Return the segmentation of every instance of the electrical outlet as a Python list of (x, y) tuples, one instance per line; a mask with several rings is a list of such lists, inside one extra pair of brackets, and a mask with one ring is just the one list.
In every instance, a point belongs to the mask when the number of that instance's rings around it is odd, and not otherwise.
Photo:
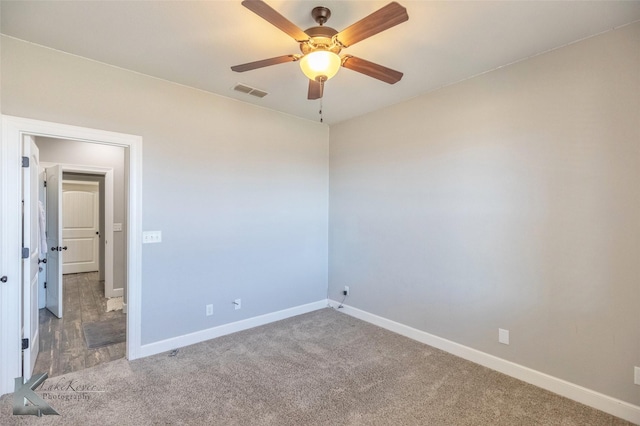
[(634, 369), (634, 384), (636, 385), (640, 385), (640, 367), (635, 366)]
[(350, 290), (349, 286), (345, 286), (344, 288), (343, 295), (348, 296), (350, 295)]
[(499, 332), (498, 339), (499, 343), (506, 344), (504, 345), (509, 345), (509, 330), (499, 328)]
[(234, 305), (234, 309), (237, 310), (241, 309), (241, 299), (239, 298), (235, 300), (233, 303)]
[(210, 316), (213, 315), (213, 306), (212, 304), (208, 304), (207, 306), (206, 304), (206, 316)]

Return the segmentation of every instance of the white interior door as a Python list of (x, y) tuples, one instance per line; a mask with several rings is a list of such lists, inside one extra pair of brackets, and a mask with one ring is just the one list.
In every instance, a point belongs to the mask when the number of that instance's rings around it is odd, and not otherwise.
[(46, 169), (47, 184), (46, 188), (47, 200), (47, 243), (49, 248), (47, 255), (47, 281), (46, 308), (59, 318), (62, 318), (63, 310), (62, 271), (63, 251), (66, 247), (61, 246), (62, 226), (62, 216), (63, 200), (61, 196), (62, 192), (62, 169), (60, 165), (56, 165)]
[(99, 182), (69, 181), (65, 180), (62, 185), (63, 203), (63, 228), (62, 232), (63, 244), (69, 249), (64, 253), (63, 266), (63, 274), (99, 271)]
[[(38, 198), (40, 206), (44, 209), (45, 216), (44, 223), (43, 225), (39, 220), (39, 224), (43, 234), (46, 233), (46, 193), (45, 189), (46, 171), (40, 164), (38, 176), (39, 194)], [(41, 263), (39, 268), (38, 299), (38, 309), (42, 309), (46, 307), (46, 262)], [(46, 241), (46, 237), (40, 247), (40, 258), (46, 261), (46, 254), (47, 250)], [(42, 234), (38, 236), (42, 239)]]
[(23, 351), (23, 376), (26, 381), (31, 377), (39, 349), (38, 292), (38, 281), (40, 245), (40, 238), (38, 194), (39, 152), (32, 136), (25, 136), (23, 140), (23, 156), (28, 159), (28, 167), (23, 167), (23, 185), (22, 189), (23, 201), (23, 269), (22, 326), (22, 339), (29, 339), (29, 347)]

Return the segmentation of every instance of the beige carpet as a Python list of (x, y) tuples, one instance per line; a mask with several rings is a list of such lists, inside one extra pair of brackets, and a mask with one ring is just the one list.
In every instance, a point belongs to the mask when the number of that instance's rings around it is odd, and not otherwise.
[(169, 424), (200, 425), (555, 425), (623, 425), (628, 423), (598, 411), (327, 308), (322, 310), (180, 349), (176, 356), (162, 354), (131, 362), (120, 360), (45, 381), (38, 391), (61, 415), (38, 418), (12, 415), (12, 395), (0, 399), (0, 424), (129, 425)]

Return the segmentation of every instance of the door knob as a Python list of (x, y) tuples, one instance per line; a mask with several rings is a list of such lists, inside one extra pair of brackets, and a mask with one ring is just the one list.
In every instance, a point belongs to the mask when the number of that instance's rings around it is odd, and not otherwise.
[(62, 250), (67, 250), (67, 246), (63, 246), (65, 247), (62, 247)]
[(38, 259), (38, 264), (43, 263), (47, 264), (45, 263), (47, 263), (47, 259), (45, 258), (41, 259)]
[(2, 276), (0, 279), (0, 280), (2, 283), (6, 283), (8, 280), (7, 276)]

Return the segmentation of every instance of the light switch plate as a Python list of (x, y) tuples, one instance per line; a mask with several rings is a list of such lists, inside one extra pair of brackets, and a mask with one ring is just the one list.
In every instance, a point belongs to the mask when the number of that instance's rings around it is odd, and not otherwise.
[(142, 243), (145, 244), (154, 243), (158, 243), (162, 242), (161, 231), (145, 231), (143, 232), (143, 236)]
[(634, 384), (636, 385), (640, 385), (640, 367), (635, 366), (634, 369)]
[(113, 231), (115, 232), (122, 231), (122, 223), (114, 223), (113, 226)]

